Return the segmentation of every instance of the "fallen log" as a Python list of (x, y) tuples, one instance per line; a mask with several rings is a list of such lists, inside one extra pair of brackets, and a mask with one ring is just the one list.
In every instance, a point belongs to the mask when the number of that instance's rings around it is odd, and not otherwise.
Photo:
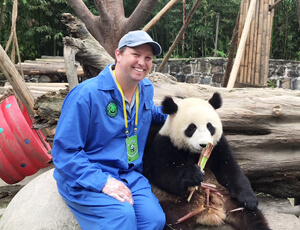
[(89, 78), (97, 76), (101, 70), (105, 68), (105, 66), (115, 61), (106, 51), (94, 37), (90, 34), (86, 28), (85, 24), (80, 20), (74, 17), (68, 13), (64, 13), (62, 16), (62, 23), (66, 25), (70, 35), (69, 37), (64, 37), (64, 44), (73, 48), (77, 49), (75, 58), (80, 64), (83, 68), (85, 77)]
[[(64, 62), (42, 61), (27, 61), (23, 63), (21, 63), (21, 66), (25, 75), (41, 75), (43, 74), (48, 75), (66, 75), (66, 71)], [(84, 76), (83, 70), (81, 66), (78, 64), (77, 71), (77, 76)], [(15, 65), (16, 69), (20, 72), (21, 71), (20, 67), (20, 63)]]
[[(280, 197), (300, 197), (300, 117), (300, 92), (283, 89), (259, 88), (235, 88), (230, 90), (225, 88), (218, 88), (205, 85), (181, 83), (172, 80), (171, 78), (159, 73), (154, 73), (149, 75), (149, 79), (153, 82), (155, 89), (154, 101), (158, 106), (166, 95), (172, 96), (177, 101), (187, 97), (200, 97), (206, 99), (210, 98), (213, 93), (217, 91), (220, 93), (223, 99), (223, 106), (218, 111), (223, 123), (224, 131), (236, 157), (241, 167), (250, 179), (253, 187), (257, 191), (263, 192)], [(49, 93), (37, 99), (34, 107), (37, 111), (37, 126), (54, 128), (58, 120), (63, 99), (66, 93), (64, 90), (59, 97), (56, 95), (60, 93)]]

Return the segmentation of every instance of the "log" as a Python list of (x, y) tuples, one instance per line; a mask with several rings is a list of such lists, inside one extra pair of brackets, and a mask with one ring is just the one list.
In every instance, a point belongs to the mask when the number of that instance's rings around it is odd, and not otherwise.
[(77, 49), (75, 58), (80, 64), (83, 68), (85, 77), (88, 78), (94, 77), (98, 75), (100, 71), (104, 69), (107, 65), (114, 62), (114, 60), (106, 51), (100, 44), (88, 31), (84, 23), (70, 14), (65, 12), (62, 16), (62, 23), (66, 25), (71, 36), (64, 38), (64, 43)]
[(64, 43), (64, 57), (66, 73), (69, 85), (69, 89), (71, 90), (72, 89), (77, 85), (79, 84), (78, 77), (76, 69), (77, 68), (76, 65), (75, 57), (76, 55), (79, 51), (79, 49), (73, 46), (69, 46), (66, 38), (63, 39)]
[[(28, 62), (21, 63), (21, 66), (25, 75), (43, 75), (41, 74), (50, 75), (66, 75), (66, 71), (64, 62), (58, 61), (57, 62), (51, 61), (26, 61)], [(81, 66), (79, 64), (77, 67), (77, 76), (84, 76), (83, 70)], [(16, 68), (19, 72), (21, 71), (20, 64), (16, 64), (15, 66)]]
[[(218, 111), (223, 123), (224, 132), (242, 169), (250, 179), (253, 187), (256, 191), (263, 192), (280, 197), (300, 197), (300, 128), (300, 92), (283, 89), (259, 88), (240, 88), (230, 89), (213, 87), (206, 85), (182, 83), (174, 81), (172, 77), (168, 77), (160, 73), (152, 73), (148, 78), (153, 82), (155, 89), (154, 101), (158, 106), (166, 95), (172, 96), (177, 101), (187, 97), (200, 97), (206, 99), (210, 98), (214, 92), (219, 92), (223, 99), (223, 106)], [(42, 99), (37, 100), (36, 106), (37, 114), (41, 113), (50, 114), (49, 124), (54, 127), (59, 117), (59, 113), (63, 98), (55, 93), (50, 95), (44, 95)], [(47, 122), (47, 117), (41, 116), (44, 122)], [(54, 108), (53, 100), (57, 106)]]
[(16, 96), (22, 101), (27, 110), (29, 115), (31, 115), (34, 113), (33, 108), (34, 101), (33, 97), (31, 93), (25, 84), (24, 80), (21, 76), (16, 69), (14, 65), (9, 58), (4, 50), (0, 44), (0, 68), (4, 74), (6, 78), (12, 86), (15, 92), (16, 92)]

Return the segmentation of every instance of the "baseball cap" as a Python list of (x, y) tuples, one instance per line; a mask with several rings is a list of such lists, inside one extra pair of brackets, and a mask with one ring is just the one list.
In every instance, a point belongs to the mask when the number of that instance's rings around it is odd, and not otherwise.
[(153, 41), (153, 40), (147, 32), (140, 30), (135, 30), (137, 31), (133, 31), (129, 32), (122, 37), (119, 42), (118, 49), (120, 49), (126, 46), (129, 47), (134, 47), (145, 44), (149, 44), (152, 47), (153, 51), (153, 55), (157, 56), (161, 54), (162, 50), (160, 45), (157, 42)]

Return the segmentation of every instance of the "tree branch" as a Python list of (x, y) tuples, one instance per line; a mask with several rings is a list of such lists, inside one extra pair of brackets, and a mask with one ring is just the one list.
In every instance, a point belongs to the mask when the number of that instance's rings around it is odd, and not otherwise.
[(298, 19), (299, 26), (298, 29), (300, 32), (300, 0), (297, 0), (296, 3), (297, 3), (297, 7)]
[(0, 30), (1, 30), (5, 23), (5, 18), (6, 8), (7, 4), (6, 6), (6, 0), (1, 1), (3, 0), (1, 0), (0, 3), (2, 5), (1, 9), (0, 20)]
[(115, 13), (118, 12), (118, 18), (125, 18), (124, 6), (123, 5), (123, 0), (94, 0), (95, 5), (98, 11), (100, 16), (100, 20), (104, 23), (111, 23), (111, 20), (114, 16), (115, 18)]
[(94, 26), (95, 22), (97, 18), (97, 17), (93, 15), (87, 7), (82, 0), (67, 0), (70, 6), (73, 10), (77, 16), (78, 17), (87, 25)]
[(142, 0), (144, 1), (140, 1), (138, 5), (130, 16), (126, 24), (127, 29), (127, 33), (129, 31), (143, 26), (145, 22), (150, 15), (158, 0)]
[(278, 5), (284, 0), (278, 0), (278, 1), (271, 5), (269, 5), (269, 11), (270, 11), (276, 7), (278, 6), (276, 5)]

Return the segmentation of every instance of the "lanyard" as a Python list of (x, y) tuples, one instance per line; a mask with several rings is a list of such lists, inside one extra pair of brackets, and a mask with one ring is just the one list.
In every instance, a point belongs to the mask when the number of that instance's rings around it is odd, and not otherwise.
[[(115, 73), (115, 69), (113, 72), (113, 73), (115, 77), (118, 88), (121, 93), (122, 97), (123, 105), (124, 117), (126, 132), (127, 137), (129, 133), (128, 125), (127, 114), (126, 109), (125, 98), (121, 87), (117, 80)], [(137, 130), (138, 120), (139, 101), (139, 88), (137, 85), (136, 92), (136, 112), (135, 123), (134, 132), (136, 135)]]

